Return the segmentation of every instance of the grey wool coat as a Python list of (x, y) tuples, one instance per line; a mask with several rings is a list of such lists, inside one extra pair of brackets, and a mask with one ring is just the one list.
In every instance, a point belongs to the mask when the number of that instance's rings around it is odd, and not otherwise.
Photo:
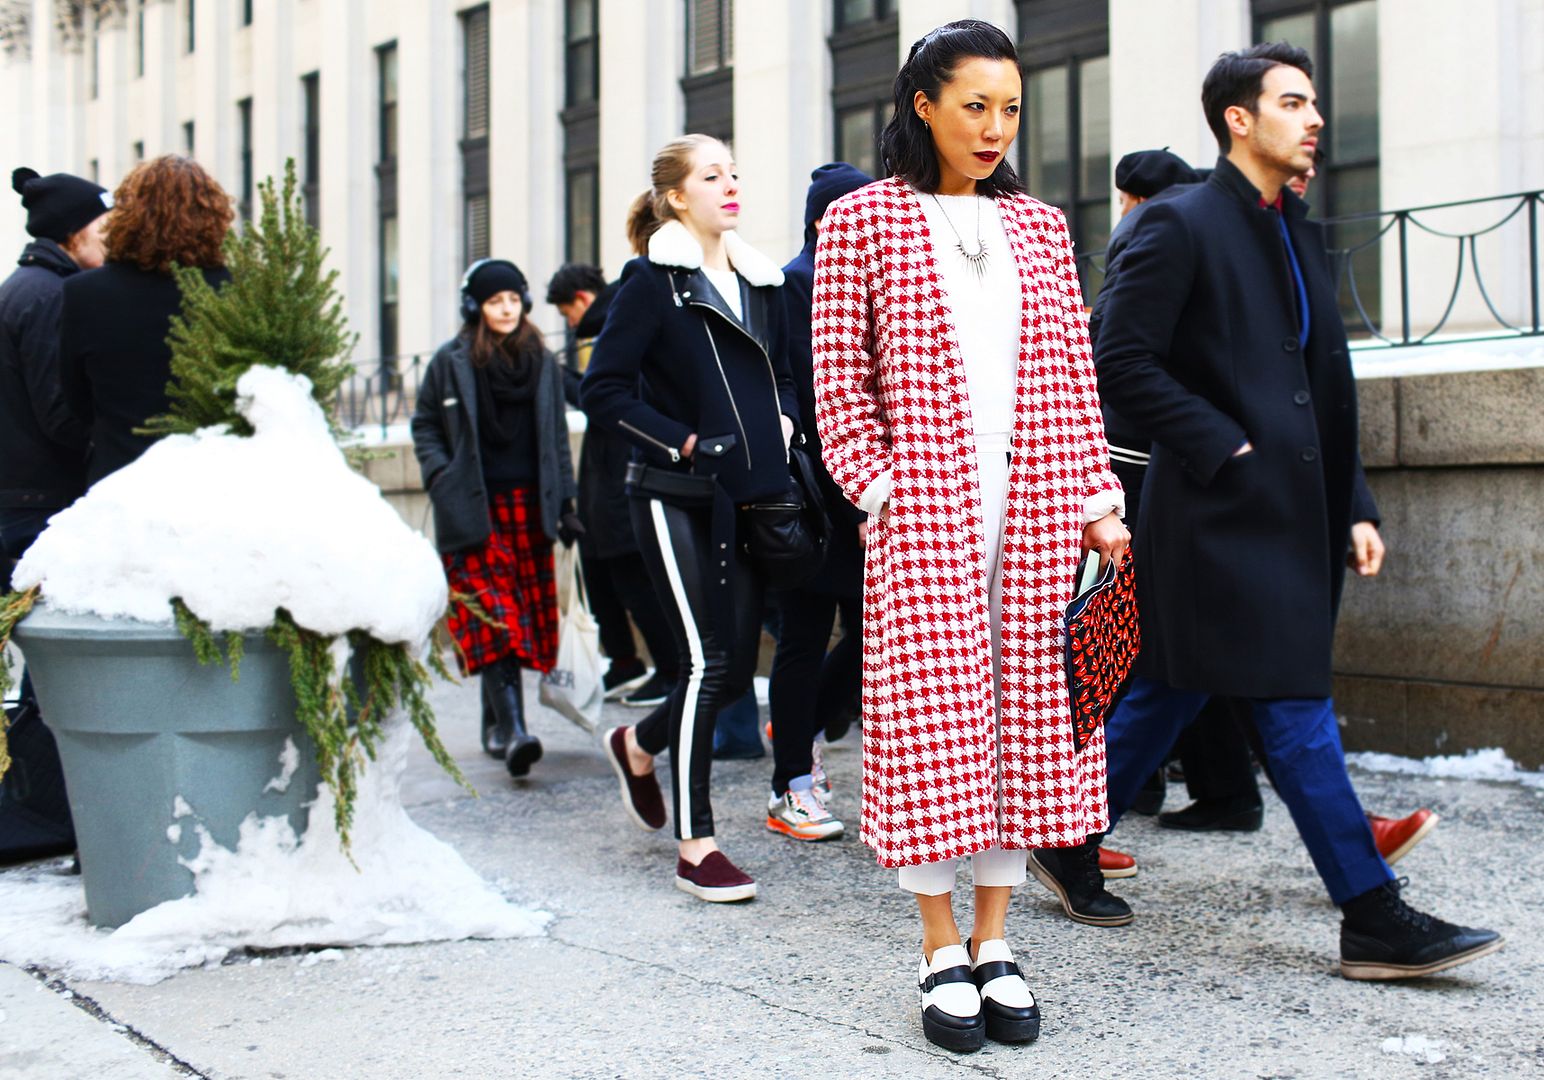
[[(415, 452), (433, 509), (437, 548), (446, 553), (482, 545), (491, 533), (490, 503), (483, 477), (478, 435), (477, 392), (469, 342), (460, 334), (438, 350), (425, 371), (411, 425)], [(544, 350), (534, 402), (539, 461), (538, 470), (542, 528), (549, 540), (556, 540), (564, 503), (575, 499), (577, 491), (570, 450), (562, 378), (557, 358)]]

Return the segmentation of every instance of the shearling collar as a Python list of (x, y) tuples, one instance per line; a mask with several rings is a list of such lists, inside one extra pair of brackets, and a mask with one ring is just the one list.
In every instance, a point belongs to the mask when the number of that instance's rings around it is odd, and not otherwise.
[[(700, 245), (680, 221), (671, 220), (663, 224), (650, 238), (648, 246), (648, 259), (657, 265), (696, 270), (702, 267), (703, 253)], [(732, 266), (750, 285), (758, 287), (783, 285), (783, 272), (768, 258), (753, 248), (733, 230), (724, 234), (727, 255)]]

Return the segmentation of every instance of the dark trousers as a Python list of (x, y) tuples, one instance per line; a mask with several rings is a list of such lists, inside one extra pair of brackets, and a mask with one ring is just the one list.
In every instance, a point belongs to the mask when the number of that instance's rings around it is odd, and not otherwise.
[[(1347, 772), (1331, 700), (1324, 698), (1252, 699), (1251, 714), (1277, 791), (1287, 807), (1333, 902), (1340, 905), (1389, 881), (1393, 876), (1379, 853)], [(1178, 690), (1156, 680), (1136, 677), (1106, 726), (1111, 827), (1135, 800), (1145, 778), (1152, 774), (1182, 731), (1195, 719), (1210, 696), (1204, 692)]]
[(1194, 721), (1181, 735), (1174, 749), (1181, 762), (1189, 795), (1194, 800), (1233, 800), (1260, 802), (1260, 791), (1256, 779), (1247, 732), (1252, 721), (1252, 705), (1247, 699), (1215, 697), (1208, 701)]
[[(674, 634), (681, 663), (680, 678), (667, 701), (636, 727), (638, 746), (653, 755), (671, 751), (673, 800), (677, 839), (705, 838), (715, 834), (709, 791), (716, 714), (749, 690), (756, 666), (765, 593), (764, 581), (733, 548), (728, 558), (720, 561), (710, 539), (711, 509), (675, 507), (658, 499), (632, 498), (631, 509), (636, 536), (662, 608)], [(732, 626), (719, 626), (710, 586), (722, 579), (727, 580), (733, 593)]]
[(638, 657), (631, 625), (637, 626), (657, 670), (666, 681), (674, 682), (678, 678), (680, 665), (676, 642), (641, 554), (634, 552), (608, 558), (588, 558), (584, 560), (585, 581), (592, 610), (599, 625), (600, 644), (606, 655), (614, 661)]
[[(773, 728), (774, 771), (771, 784), (775, 794), (783, 795), (792, 779), (811, 772), (813, 739), (859, 693), (862, 665), (861, 640), (861, 602), (856, 598), (843, 598), (802, 590), (788, 590), (772, 596), (781, 616), (781, 630), (770, 677), (770, 709)], [(841, 614), (843, 635), (836, 646), (827, 651), (837, 611)]]

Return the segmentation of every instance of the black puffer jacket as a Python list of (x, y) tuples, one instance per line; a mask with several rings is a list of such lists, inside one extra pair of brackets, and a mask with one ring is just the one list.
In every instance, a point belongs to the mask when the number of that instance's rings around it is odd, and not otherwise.
[(64, 280), (80, 268), (53, 240), (41, 239), (26, 245), (17, 268), (0, 287), (0, 509), (55, 510), (69, 506), (86, 488), (87, 426), (71, 412), (65, 401), (59, 368), (59, 338)]

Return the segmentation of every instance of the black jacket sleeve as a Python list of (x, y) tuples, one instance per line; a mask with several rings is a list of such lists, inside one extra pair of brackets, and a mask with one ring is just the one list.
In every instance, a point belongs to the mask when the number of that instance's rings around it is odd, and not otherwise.
[(563, 378), (553, 381), (553, 407), (558, 420), (557, 431), (557, 450), (561, 498), (566, 505), (577, 499), (577, 481), (572, 456), (567, 418), (569, 380), (568, 375), (573, 371), (555, 355), (549, 352), (547, 360), (557, 366)]
[(1350, 519), (1352, 523), (1369, 522), (1375, 525), (1380, 524), (1381, 518), (1376, 502), (1368, 484), (1359, 451), (1355, 461), (1352, 495), (1352, 511)]
[(89, 433), (95, 413), (92, 404), (90, 383), (86, 373), (82, 343), (76, 340), (83, 316), (76, 303), (72, 301), (71, 283), (67, 281), (61, 295), (57, 366), (62, 401), (70, 416)]
[(1123, 254), (1095, 347), (1100, 392), (1116, 410), (1176, 456), (1194, 477), (1205, 485), (1249, 437), (1239, 423), (1188, 387), (1173, 372), (1183, 358), (1171, 355), (1175, 330), (1190, 295), (1198, 257), (1186, 221), (1169, 205), (1158, 204), (1149, 208)]
[(803, 430), (802, 414), (797, 385), (794, 381), (788, 355), (789, 343), (788, 312), (785, 294), (780, 289), (773, 292), (774, 299), (771, 305), (772, 316), (770, 360), (772, 364), (781, 413), (792, 421), (796, 435)]
[(580, 387), (580, 402), (591, 423), (603, 425), (640, 448), (650, 460), (660, 464), (679, 462), (682, 447), (693, 432), (690, 426), (667, 416), (642, 400), (639, 387), (644, 358), (661, 330), (660, 309), (666, 301), (658, 292), (649, 269), (635, 261), (625, 271), (601, 332), (594, 342), (589, 366)]
[(441, 358), (444, 352), (443, 347), (430, 362), (425, 371), (410, 425), (415, 455), (418, 460), (425, 491), (432, 487), (435, 479), (451, 461), (452, 451), (443, 423), (442, 410), (445, 365)]

